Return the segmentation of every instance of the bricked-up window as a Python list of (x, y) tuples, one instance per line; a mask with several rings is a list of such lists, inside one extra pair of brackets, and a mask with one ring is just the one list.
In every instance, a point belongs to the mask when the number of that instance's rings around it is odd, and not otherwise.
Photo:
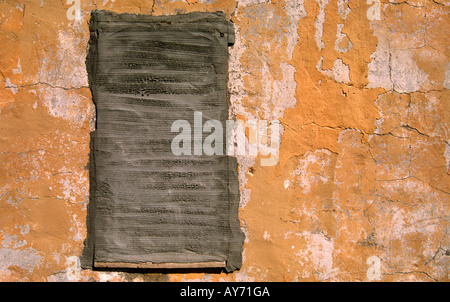
[(171, 145), (176, 134), (172, 130), (175, 121), (180, 120), (192, 126), (192, 136), (204, 140), (209, 134), (196, 130), (194, 116), (200, 119), (200, 127), (208, 120), (220, 121), (225, 126), (228, 115), (227, 88), (228, 48), (234, 41), (233, 27), (222, 13), (194, 13), (170, 16), (150, 16), (94, 11), (91, 16), (89, 49), (86, 62), (93, 99), (96, 106), (96, 129), (91, 135), (90, 178), (90, 199), (88, 211), (88, 235), (82, 260), (82, 267), (99, 268), (221, 268), (232, 271), (240, 268), (243, 238), (238, 219), (239, 191), (235, 158), (218, 153), (210, 155), (193, 151), (195, 142), (183, 147), (192, 148), (192, 154), (174, 154)]

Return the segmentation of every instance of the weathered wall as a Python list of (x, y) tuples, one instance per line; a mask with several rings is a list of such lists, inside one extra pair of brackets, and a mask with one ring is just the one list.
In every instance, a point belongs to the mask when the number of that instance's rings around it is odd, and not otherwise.
[[(0, 281), (98, 281), (193, 280), (264, 281), (449, 281), (449, 238), (450, 146), (448, 128), (450, 117), (449, 2), (445, 0), (389, 1), (333, 0), (183, 0), (29, 0), (17, 1), (7, 0), (0, 3), (0, 232)], [(198, 11), (223, 11), (235, 23), (236, 43), (230, 50), (229, 88), (231, 103), (230, 115), (245, 119), (279, 119), (282, 127), (279, 161), (275, 167), (261, 167), (260, 156), (238, 156), (241, 187), (240, 219), (245, 238), (242, 270), (231, 274), (137, 274), (117, 272), (96, 272), (79, 269), (79, 259), (86, 234), (86, 210), (89, 188), (87, 165), (90, 135), (95, 119), (85, 65), (89, 16), (92, 9), (159, 15)]]

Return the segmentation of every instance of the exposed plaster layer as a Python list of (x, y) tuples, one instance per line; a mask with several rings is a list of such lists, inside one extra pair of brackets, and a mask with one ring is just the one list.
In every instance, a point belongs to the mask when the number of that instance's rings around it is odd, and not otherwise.
[(418, 91), (426, 91), (440, 89), (445, 85), (446, 66), (448, 61), (448, 49), (443, 45), (448, 45), (448, 37), (444, 33), (444, 28), (437, 25), (449, 22), (449, 16), (444, 12), (448, 9), (435, 1), (424, 1), (419, 5), (412, 5), (407, 2), (402, 2), (395, 5), (391, 4), (382, 4), (381, 15), (381, 20), (370, 21), (371, 27), (379, 41), (376, 51), (372, 55), (372, 61), (369, 65), (369, 81), (368, 88), (380, 87), (402, 93), (408, 93)]

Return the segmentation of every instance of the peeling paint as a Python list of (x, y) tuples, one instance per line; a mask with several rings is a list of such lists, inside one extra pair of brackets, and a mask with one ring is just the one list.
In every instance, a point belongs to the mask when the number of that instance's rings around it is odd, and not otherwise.
[(328, 0), (316, 0), (319, 6), (320, 11), (316, 18), (315, 27), (315, 37), (317, 46), (320, 52), (325, 47), (325, 43), (322, 39), (323, 35), (323, 23), (324, 25), (326, 15), (325, 14), (325, 9), (328, 4)]
[(449, 173), (450, 165), (450, 144), (448, 143), (446, 143), (446, 147), (445, 151), (444, 156), (446, 160), (446, 172)]
[(79, 89), (73, 89), (56, 88), (45, 85), (39, 85), (39, 95), (43, 103), (48, 109), (52, 116), (64, 118), (76, 124), (82, 124), (88, 120), (92, 119), (94, 107), (91, 104), (89, 91), (86, 89), (77, 90)]
[(342, 33), (343, 27), (344, 29), (345, 24), (337, 24), (337, 29), (335, 45), (335, 49), (340, 52), (345, 53), (346, 53), (353, 47), (353, 43), (350, 40), (346, 34)]
[(445, 73), (444, 87), (447, 89), (450, 89), (450, 63), (447, 63)]
[(11, 82), (10, 78), (8, 76), (5, 81), (6, 88), (11, 90), (13, 94), (16, 94), (18, 91), (18, 85)]
[(416, 62), (414, 61), (412, 52), (409, 50), (391, 49), (390, 58), (390, 74), (391, 80), (393, 84), (393, 90), (397, 92), (404, 93), (408, 93), (416, 91), (419, 91), (421, 87), (427, 79), (427, 74), (423, 70), (418, 67)]
[(317, 69), (323, 74), (331, 78), (337, 82), (340, 83), (349, 83), (350, 79), (349, 75), (350, 71), (348, 65), (344, 64), (341, 58), (340, 60), (339, 58), (335, 60), (333, 68), (330, 70), (323, 70), (322, 67), (323, 61), (323, 57), (321, 57), (321, 58), (317, 65)]
[(313, 234), (306, 232), (296, 234), (301, 238), (306, 241), (307, 248), (298, 252), (296, 256), (300, 258), (299, 262), (301, 266), (310, 268), (303, 270), (302, 278), (307, 278), (314, 274), (318, 281), (325, 281), (332, 278), (337, 274), (337, 270), (333, 268), (333, 241), (328, 239), (321, 234)]

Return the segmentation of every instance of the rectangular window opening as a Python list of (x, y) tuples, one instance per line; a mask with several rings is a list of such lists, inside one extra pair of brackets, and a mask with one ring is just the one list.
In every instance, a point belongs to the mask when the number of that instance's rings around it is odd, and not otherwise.
[(90, 22), (90, 41), (86, 63), (92, 95), (96, 108), (96, 129), (91, 133), (90, 174), (90, 196), (87, 221), (88, 233), (81, 261), (82, 267), (94, 269), (196, 269), (219, 268), (230, 272), (241, 268), (243, 237), (238, 218), (239, 190), (236, 159), (221, 152), (205, 152), (203, 143), (213, 129), (204, 129), (206, 125), (223, 125), (223, 139), (228, 115), (227, 79), (228, 71), (228, 47), (234, 43), (234, 29), (223, 13), (193, 13), (169, 16), (157, 16), (120, 14), (104, 11), (93, 11)]

